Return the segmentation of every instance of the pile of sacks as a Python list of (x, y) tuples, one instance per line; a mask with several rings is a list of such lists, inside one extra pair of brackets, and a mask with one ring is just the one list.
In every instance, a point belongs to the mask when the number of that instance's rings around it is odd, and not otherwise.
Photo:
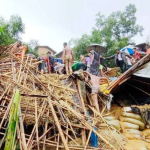
[[(120, 115), (119, 117), (115, 115), (104, 117), (104, 120), (106, 121), (101, 121), (98, 125), (98, 132), (107, 140), (117, 149), (119, 149), (121, 144), (121, 149), (130, 150), (150, 150), (150, 129), (146, 129), (146, 124), (143, 120), (140, 114), (134, 113), (133, 113), (131, 108), (129, 107), (125, 107), (120, 110)], [(105, 146), (104, 149), (106, 149), (109, 147)], [(108, 128), (109, 126), (109, 130)]]
[(124, 148), (128, 150), (150, 150), (150, 129), (145, 129), (146, 127), (146, 122), (145, 124), (141, 116), (141, 115), (133, 113), (130, 107), (124, 107), (122, 110), (122, 112), (120, 118), (121, 131), (123, 135), (127, 138), (128, 141)]
[[(114, 146), (114, 148), (118, 149), (122, 148), (119, 146), (124, 145), (125, 142), (124, 139), (123, 135), (119, 132), (121, 128), (120, 129), (120, 124), (119, 120), (118, 120), (113, 116), (108, 116), (103, 118), (105, 119), (102, 122), (97, 125), (98, 129), (98, 131), (107, 141)], [(103, 149), (108, 149), (111, 148), (107, 145), (103, 146), (105, 145), (102, 145)]]
[(130, 140), (134, 140), (137, 139), (142, 140), (142, 136), (141, 131), (145, 129), (145, 125), (140, 115), (138, 114), (132, 113), (132, 111), (130, 107), (124, 107), (122, 110), (122, 112), (120, 118), (120, 122), (123, 134), (126, 138)]

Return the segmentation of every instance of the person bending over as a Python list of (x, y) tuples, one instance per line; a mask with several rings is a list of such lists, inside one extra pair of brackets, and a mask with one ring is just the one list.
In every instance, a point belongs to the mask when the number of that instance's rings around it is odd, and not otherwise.
[(109, 86), (109, 82), (107, 78), (105, 77), (100, 77), (93, 75), (88, 72), (84, 71), (83, 73), (85, 77), (85, 81), (88, 82), (90, 81), (90, 83), (92, 86), (92, 94), (91, 92), (92, 99), (94, 103), (94, 105), (97, 110), (97, 111), (101, 111), (99, 109), (98, 98), (98, 94), (100, 90), (100, 84), (107, 83)]
[(64, 64), (58, 63), (60, 62), (55, 62), (54, 65), (54, 71), (60, 73), (58, 74), (62, 74), (64, 68)]

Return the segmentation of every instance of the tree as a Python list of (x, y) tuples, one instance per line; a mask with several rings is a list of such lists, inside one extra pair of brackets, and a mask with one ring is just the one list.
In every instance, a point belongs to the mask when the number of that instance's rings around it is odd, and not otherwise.
[(37, 40), (32, 39), (31, 41), (30, 39), (30, 42), (24, 44), (26, 44), (28, 48), (27, 52), (28, 54), (32, 54), (36, 56), (38, 56), (37, 49), (38, 44), (39, 45)]
[(9, 21), (3, 20), (5, 19), (1, 17), (0, 20), (0, 46), (1, 44), (8, 45), (15, 42), (16, 41), (21, 39), (20, 34), (24, 33), (24, 25), (20, 16), (16, 15), (14, 15), (10, 17)]
[(71, 39), (69, 43), (75, 45), (73, 49), (75, 58), (77, 59), (75, 60), (79, 60), (80, 53), (81, 54), (86, 55), (87, 54), (86, 49), (86, 47), (91, 43), (90, 40), (90, 36), (86, 34), (82, 35), (83, 36), (79, 39)]
[[(131, 4), (125, 8), (125, 11), (121, 12), (122, 11), (113, 12), (110, 16), (106, 17), (100, 14), (99, 12), (97, 15), (96, 22), (96, 26), (99, 31), (100, 29), (103, 38), (108, 38), (108, 39), (120, 41), (121, 39), (128, 38), (129, 40), (133, 37), (139, 33), (142, 35), (143, 27), (138, 25), (136, 25), (136, 16), (135, 18), (136, 9), (135, 5)], [(107, 40), (106, 41), (107, 43)]]
[(102, 42), (102, 38), (100, 33), (99, 32), (99, 31), (94, 28), (93, 29), (91, 33), (91, 35), (87, 35), (87, 34), (82, 35), (82, 37), (78, 39), (71, 39), (69, 43), (72, 45), (74, 45), (73, 52), (74, 50), (74, 55), (76, 59), (76, 60), (80, 60), (79, 59), (80, 54), (87, 55), (86, 47), (93, 43), (100, 43)]
[(103, 45), (107, 49), (107, 53), (104, 55), (108, 56), (113, 55), (115, 52), (115, 47), (123, 48), (125, 46), (129, 44), (127, 43), (131, 43), (132, 37), (136, 36), (138, 34), (142, 35), (143, 27), (136, 24), (136, 18), (135, 14), (137, 10), (136, 9), (135, 5), (131, 4), (129, 4), (125, 9), (124, 11), (119, 11), (111, 13), (108, 17), (106, 17), (99, 12), (96, 16), (96, 21), (95, 28), (93, 28), (91, 34), (87, 36), (87, 34), (84, 34), (81, 38), (77, 39), (74, 39), (74, 47), (73, 49), (75, 53), (75, 58), (77, 59), (81, 53), (84, 54), (86, 53), (86, 47), (88, 44), (95, 43)]
[[(22, 21), (21, 17), (17, 15), (12, 15), (9, 20), (10, 21), (3, 20), (5, 19), (1, 17), (0, 20), (0, 46), (1, 44), (6, 45), (8, 45), (13, 43), (17, 41), (17, 40), (21, 40), (20, 34), (24, 33), (25, 26), (23, 22)], [(36, 53), (36, 48), (38, 45), (38, 41), (36, 40), (30, 40), (30, 42), (26, 43), (22, 42), (28, 47), (27, 53), (30, 53), (35, 55), (38, 56), (37, 51)]]

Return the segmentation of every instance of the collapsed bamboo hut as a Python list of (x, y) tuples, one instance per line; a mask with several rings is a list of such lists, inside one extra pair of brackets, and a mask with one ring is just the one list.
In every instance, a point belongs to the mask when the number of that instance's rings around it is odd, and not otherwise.
[[(125, 77), (130, 78), (131, 72), (127, 76), (125, 74), (121, 76), (108, 87), (103, 84), (104, 90), (98, 94), (99, 97), (100, 113), (93, 107), (90, 92), (90, 85), (84, 82), (84, 79), (81, 72), (72, 74), (70, 77), (64, 75), (50, 74), (41, 74), (37, 68), (40, 62), (28, 56), (23, 59), (18, 58), (13, 54), (8, 51), (2, 53), (0, 63), (0, 137), (1, 141), (0, 145), (0, 149), (7, 149), (8, 144), (13, 149), (29, 150), (34, 149), (40, 150), (53, 149), (59, 150), (64, 149), (68, 150), (71, 149), (75, 150), (79, 149), (90, 150), (94, 149), (107, 150), (114, 149), (112, 150), (128, 149), (131, 147), (137, 149), (134, 139), (139, 140), (137, 137), (133, 137), (132, 143), (125, 133), (130, 132), (134, 130), (141, 135), (141, 130), (144, 130), (146, 125), (142, 118), (139, 114), (135, 114), (130, 107), (122, 109), (120, 106), (112, 105), (111, 110), (107, 111), (107, 106), (110, 101), (110, 95), (113, 91)], [(19, 90), (20, 100), (14, 101), (17, 89)], [(14, 127), (10, 122), (15, 122), (15, 129), (12, 135), (11, 132), (8, 128)], [(139, 63), (141, 66), (148, 62), (149, 55), (143, 59), (145, 63)], [(16, 135), (13, 142), (10, 142), (11, 136), (13, 137), (16, 131)], [(18, 114), (18, 123), (12, 116)], [(147, 144), (146, 146), (142, 143), (141, 145), (146, 148), (149, 146), (147, 140)], [(126, 115), (133, 119), (126, 119)], [(136, 70), (137, 66), (131, 69)], [(130, 128), (126, 127), (130, 124)], [(120, 115), (123, 117), (120, 119)], [(97, 143), (93, 142), (97, 141)]]

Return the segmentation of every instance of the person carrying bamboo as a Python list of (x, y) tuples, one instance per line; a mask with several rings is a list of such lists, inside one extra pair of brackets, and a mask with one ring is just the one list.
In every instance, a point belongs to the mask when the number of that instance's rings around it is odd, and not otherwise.
[(13, 47), (11, 49), (11, 53), (15, 54), (16, 53), (20, 51), (20, 47), (22, 46), (22, 42), (20, 41), (16, 41), (18, 42), (14, 43)]
[(72, 49), (68, 47), (66, 42), (62, 45), (64, 46), (63, 53), (63, 62), (64, 62), (67, 75), (72, 74), (72, 62), (74, 59), (74, 57)]
[(22, 60), (25, 55), (27, 50), (27, 46), (26, 45), (22, 45), (22, 42), (21, 41), (17, 41), (14, 45), (11, 50), (11, 53), (15, 54), (18, 58), (22, 58)]
[(100, 77), (93, 75), (88, 72), (84, 71), (83, 73), (85, 77), (85, 81), (87, 82), (91, 81), (90, 82), (92, 90), (91, 97), (92, 95), (92, 99), (94, 103), (94, 105), (98, 112), (101, 111), (99, 109), (98, 98), (98, 94), (100, 90), (100, 84), (107, 83), (109, 86), (109, 82), (107, 78), (105, 77)]

